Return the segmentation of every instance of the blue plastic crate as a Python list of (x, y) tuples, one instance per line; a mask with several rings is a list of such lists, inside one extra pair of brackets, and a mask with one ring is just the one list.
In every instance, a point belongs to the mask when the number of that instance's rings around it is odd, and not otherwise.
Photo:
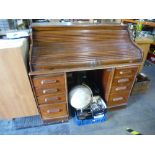
[(76, 124), (79, 126), (85, 125), (98, 123), (103, 122), (107, 120), (107, 116), (108, 115), (104, 114), (105, 115), (99, 118), (95, 118), (82, 120), (79, 120), (76, 115), (75, 115), (74, 119)]

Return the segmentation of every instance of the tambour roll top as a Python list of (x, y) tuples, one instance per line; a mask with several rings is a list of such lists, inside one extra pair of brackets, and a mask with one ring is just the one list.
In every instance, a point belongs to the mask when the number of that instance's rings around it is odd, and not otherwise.
[(83, 69), (89, 67), (93, 68), (103, 66), (110, 66), (120, 64), (127, 64), (141, 62), (142, 60), (142, 52), (134, 43), (131, 39), (127, 26), (115, 25), (60, 25), (40, 24), (32, 25), (32, 37), (33, 43), (32, 50), (30, 56), (30, 64), (31, 72), (44, 71), (51, 71), (55, 72), (60, 71), (74, 71), (75, 68)]

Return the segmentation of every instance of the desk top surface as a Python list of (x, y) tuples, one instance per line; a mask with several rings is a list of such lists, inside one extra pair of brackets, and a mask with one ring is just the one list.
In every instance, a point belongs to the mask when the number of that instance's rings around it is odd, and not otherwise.
[(142, 61), (142, 52), (135, 44), (131, 39), (128, 30), (126, 26), (114, 25), (109, 25), (104, 25), (66, 25), (55, 26), (49, 25), (41, 25), (33, 26), (32, 28), (33, 36), (32, 34), (33, 43), (32, 52), (30, 55), (30, 59), (31, 71), (35, 72), (40, 71), (42, 72), (47, 71), (61, 70), (61, 71), (65, 70), (66, 71), (70, 69), (75, 70), (78, 68), (84, 68), (110, 65), (123, 64), (128, 64), (140, 62)]

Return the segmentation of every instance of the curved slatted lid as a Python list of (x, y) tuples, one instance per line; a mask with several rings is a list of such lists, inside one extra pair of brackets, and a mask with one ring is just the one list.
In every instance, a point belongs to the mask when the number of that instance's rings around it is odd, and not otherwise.
[(138, 62), (142, 61), (142, 55), (141, 51), (131, 40), (126, 26), (114, 25), (73, 25), (67, 26), (61, 25), (57, 26), (45, 25), (38, 25), (32, 27), (33, 33), (33, 47), (31, 60), (31, 64), (34, 71), (43, 70), (65, 69), (85, 67), (94, 66), (107, 65), (111, 65), (125, 63), (129, 63)]

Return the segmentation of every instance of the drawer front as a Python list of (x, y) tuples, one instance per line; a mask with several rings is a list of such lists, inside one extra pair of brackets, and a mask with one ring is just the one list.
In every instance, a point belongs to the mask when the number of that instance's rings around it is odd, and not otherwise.
[(111, 91), (111, 93), (120, 93), (129, 92), (131, 90), (132, 84), (133, 83), (129, 83), (125, 85), (123, 85), (117, 86), (119, 85), (115, 86), (112, 86)]
[(61, 93), (63, 94), (52, 94), (40, 96), (36, 99), (38, 99), (38, 103), (41, 104), (48, 104), (61, 103), (66, 102), (66, 98), (65, 93)]
[(130, 77), (126, 77), (114, 78), (112, 84), (112, 86), (119, 86), (132, 85), (132, 84), (134, 81), (134, 76)]
[(123, 93), (125, 94), (121, 93), (123, 94), (111, 94), (109, 97), (108, 106), (115, 106), (123, 104), (126, 104), (128, 100), (128, 93)]
[(33, 79), (34, 87), (39, 88), (50, 88), (55, 85), (58, 85), (63, 84), (61, 85), (65, 84), (65, 80), (64, 75), (60, 75), (56, 76), (49, 76), (35, 77)]
[(67, 115), (67, 109), (66, 104), (50, 104), (48, 105), (43, 105), (39, 106), (40, 112), (43, 119), (49, 119), (47, 118), (51, 119), (49, 118), (61, 117)]
[(124, 68), (116, 68), (115, 71), (114, 77), (122, 77), (135, 76), (136, 72), (137, 74), (138, 67), (131, 67), (133, 68), (129, 67), (131, 68), (127, 67), (122, 67)]
[(36, 95), (38, 96), (52, 94), (62, 93), (65, 92), (65, 85), (55, 85), (49, 88), (35, 88)]

